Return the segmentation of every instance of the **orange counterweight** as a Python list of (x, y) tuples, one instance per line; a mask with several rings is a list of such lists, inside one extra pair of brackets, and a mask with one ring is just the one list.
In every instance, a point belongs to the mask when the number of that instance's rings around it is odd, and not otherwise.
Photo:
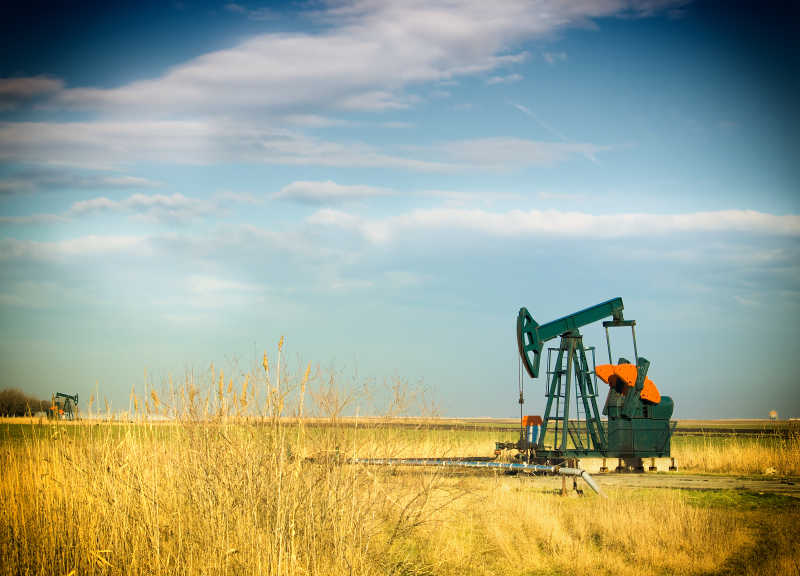
[[(611, 386), (616, 386), (619, 381), (630, 387), (635, 387), (638, 371), (637, 366), (633, 364), (621, 364), (617, 365), (607, 364), (596, 366), (595, 372), (599, 378)], [(661, 396), (654, 383), (648, 378), (646, 378), (640, 395), (641, 399), (656, 404), (660, 402)]]
[(522, 417), (522, 425), (526, 427), (529, 426), (541, 425), (543, 421), (541, 416), (537, 415), (528, 415)]

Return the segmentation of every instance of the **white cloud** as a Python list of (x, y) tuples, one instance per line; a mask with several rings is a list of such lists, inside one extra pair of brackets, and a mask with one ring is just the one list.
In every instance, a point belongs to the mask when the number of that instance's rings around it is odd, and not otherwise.
[(565, 62), (568, 58), (566, 52), (544, 52), (542, 55), (543, 59), (551, 66), (556, 64), (560, 62)]
[[(585, 25), (593, 19), (618, 15), (647, 15), (670, 8), (671, 0), (583, 0), (578, 2), (509, 0), (500, 6), (483, 0), (457, 0), (390, 2), (375, 0), (334, 1), (306, 14), (315, 20), (314, 33), (274, 32), (254, 36), (229, 48), (210, 52), (175, 66), (162, 75), (111, 88), (63, 87), (60, 80), (46, 77), (0, 80), (0, 90), (14, 98), (51, 93), (50, 106), (84, 109), (102, 114), (97, 119), (84, 122), (20, 122), (0, 124), (0, 160), (77, 166), (106, 169), (142, 162), (208, 164), (232, 162), (336, 166), (374, 166), (424, 170), (448, 170), (442, 163), (386, 154), (362, 143), (335, 143), (280, 129), (286, 126), (322, 127), (340, 123), (328, 116), (342, 110), (373, 111), (409, 108), (419, 102), (420, 85), (444, 86), (466, 76), (490, 76), (506, 83), (521, 76), (507, 70), (529, 57), (520, 47), (532, 39), (545, 37), (565, 28)], [(271, 13), (231, 2), (226, 9), (256, 19)]]
[(216, 202), (218, 206), (223, 207), (229, 204), (257, 205), (263, 202), (262, 198), (247, 192), (236, 192), (229, 190), (223, 190), (216, 194)]
[(75, 202), (70, 209), (70, 213), (78, 215), (97, 212), (116, 210), (121, 208), (121, 204), (106, 197), (98, 197), (87, 200)]
[(0, 196), (9, 196), (19, 194), (27, 194), (33, 192), (36, 188), (35, 183), (29, 179), (13, 178), (0, 180)]
[[(585, 26), (591, 19), (619, 14), (652, 14), (654, 10), (651, 0), (611, 0), (572, 2), (510, 0), (499, 5), (479, 0), (460, 0), (389, 2), (374, 0), (358, 0), (350, 2), (332, 2), (312, 16), (321, 24), (319, 34), (289, 32), (257, 35), (231, 48), (208, 53), (173, 68), (161, 77), (138, 81), (116, 88), (72, 88), (60, 91), (59, 101), (66, 105), (103, 109), (124, 114), (136, 111), (153, 115), (179, 113), (239, 115), (254, 110), (280, 113), (307, 108), (354, 108), (370, 110), (409, 106), (407, 87), (424, 83), (450, 81), (459, 77), (489, 72), (523, 61), (527, 55), (513, 50), (522, 43), (573, 26)], [(227, 9), (251, 17), (270, 16), (270, 12), (250, 9), (240, 4), (228, 4)], [(657, 9), (668, 9), (670, 2), (662, 2)]]
[[(398, 168), (426, 172), (443, 172), (468, 169), (504, 169), (534, 165), (552, 165), (574, 155), (582, 155), (596, 162), (596, 155), (608, 148), (584, 142), (554, 142), (509, 138), (491, 138), (448, 142), (414, 151), (416, 156), (391, 155), (359, 142), (344, 143), (321, 140), (290, 131), (213, 120), (199, 121), (60, 123), (0, 123), (0, 160), (35, 163), (45, 157), (49, 163), (101, 169), (110, 169), (136, 162), (168, 163), (205, 165), (231, 162), (275, 164)], [(64, 177), (58, 185), (78, 188), (156, 186), (161, 183), (130, 177), (100, 177)]]
[(368, 145), (357, 142), (343, 143), (321, 140), (288, 130), (279, 130), (250, 123), (238, 123), (216, 118), (215, 120), (41, 123), (0, 123), (0, 160), (37, 164), (45, 159), (48, 163), (104, 170), (139, 162), (206, 165), (236, 162), (247, 163), (367, 167), (374, 166), (401, 168), (423, 171), (446, 171), (454, 168), (445, 163), (383, 153)]
[(264, 7), (254, 8), (249, 8), (241, 4), (233, 3), (229, 3), (225, 5), (225, 9), (230, 12), (243, 15), (244, 16), (251, 20), (258, 21), (271, 20), (276, 18), (276, 12)]
[(268, 290), (266, 285), (241, 282), (208, 275), (192, 275), (185, 280), (189, 298), (188, 302), (192, 308), (209, 309), (220, 309), (235, 306), (252, 306), (263, 302)]
[[(108, 176), (96, 180), (94, 185), (98, 187), (123, 188), (156, 188), (162, 186), (163, 183), (145, 178), (141, 177), (127, 176)], [(89, 187), (84, 185), (83, 187)]]
[(383, 122), (379, 125), (386, 128), (401, 128), (403, 129), (408, 128), (412, 128), (416, 125), (412, 122), (400, 121), (386, 121), (388, 122)]
[(159, 194), (153, 195), (135, 194), (131, 196), (123, 202), (124, 206), (133, 210), (143, 210), (156, 209), (168, 211), (196, 210), (202, 205), (202, 201), (184, 196), (184, 195), (177, 193), (170, 195), (163, 195)]
[(189, 291), (195, 294), (205, 295), (232, 292), (259, 292), (265, 289), (263, 285), (245, 283), (233, 281), (213, 276), (193, 275), (188, 278), (187, 283)]
[(544, 191), (540, 191), (537, 195), (539, 199), (545, 200), (562, 201), (568, 201), (570, 202), (586, 200), (587, 198), (586, 194), (577, 193), (568, 193)]
[(349, 200), (357, 200), (391, 195), (393, 193), (390, 189), (359, 185), (341, 185), (329, 180), (320, 182), (314, 181), (296, 181), (286, 186), (276, 193), (272, 198), (282, 199), (314, 204), (325, 204), (336, 203)]
[(354, 95), (343, 98), (339, 104), (339, 107), (345, 110), (366, 110), (370, 111), (401, 110), (410, 108), (412, 104), (418, 101), (418, 98), (408, 95), (399, 96), (387, 91), (378, 90)]
[(105, 254), (130, 251), (136, 249), (142, 246), (143, 238), (132, 236), (103, 236), (90, 235), (81, 237), (49, 243), (40, 243), (40, 247), (51, 248), (54, 255), (74, 256), (100, 254)]
[(736, 210), (679, 214), (617, 214), (599, 215), (577, 212), (512, 210), (505, 212), (442, 208), (444, 209), (417, 210), (385, 219), (368, 220), (349, 213), (327, 209), (320, 210), (310, 216), (308, 221), (314, 224), (334, 227), (358, 233), (370, 242), (378, 244), (387, 242), (402, 232), (420, 230), (461, 230), (501, 237), (545, 236), (550, 237), (589, 237), (602, 238), (643, 237), (691, 232), (736, 232), (766, 235), (800, 236), (800, 215), (776, 215), (754, 211)]
[[(45, 242), (12, 238), (0, 238), (0, 261), (19, 260), (53, 260), (76, 256), (130, 254), (136, 256), (142, 255), (151, 258), (165, 256), (181, 262), (190, 262), (192, 267), (205, 266), (212, 262), (228, 263), (238, 259), (246, 268), (252, 268), (253, 256), (264, 261), (272, 257), (279, 257), (282, 266), (287, 264), (286, 256), (290, 255), (295, 264), (314, 267), (332, 262), (344, 264), (352, 263), (351, 254), (330, 244), (319, 244), (317, 235), (310, 233), (306, 226), (289, 226), (281, 228), (265, 228), (249, 225), (226, 225), (201, 228), (197, 235), (171, 229), (151, 235), (136, 236), (110, 235), (90, 235)], [(215, 285), (196, 283), (194, 287), (211, 289)]]
[(49, 164), (70, 165), (103, 170), (118, 165), (144, 161), (157, 161), (161, 158), (178, 163), (200, 163), (211, 154), (208, 142), (215, 138), (224, 137), (207, 124), (196, 121), (162, 122), (100, 122), (28, 122), (0, 123), (0, 159), (35, 164), (45, 160)]
[(512, 74), (504, 76), (493, 76), (487, 79), (486, 84), (489, 85), (506, 84), (515, 83), (520, 81), (524, 78), (522, 75), (514, 73), (516, 74)]
[[(744, 244), (735, 241), (723, 242), (704, 242), (701, 247), (694, 245), (679, 247), (663, 247), (657, 248), (641, 245), (633, 246), (625, 252), (628, 257), (643, 261), (707, 262), (712, 261), (740, 271), (755, 269), (769, 269), (773, 271), (787, 271), (791, 268), (790, 275), (796, 278), (800, 278), (798, 270), (790, 264), (798, 260), (796, 253), (783, 247), (777, 248)], [(764, 273), (758, 273), (761, 281)]]
[(355, 232), (363, 236), (372, 243), (383, 243), (390, 239), (392, 224), (388, 221), (373, 221), (365, 220), (355, 215), (332, 209), (320, 209), (308, 218), (309, 223), (315, 225), (329, 226)]
[(48, 76), (35, 76), (32, 77), (0, 78), (0, 111), (14, 109), (24, 102), (36, 97), (57, 92), (63, 89), (63, 82), (59, 79)]
[[(5, 195), (28, 194), (41, 190), (54, 190), (73, 189), (77, 190), (98, 189), (133, 189), (154, 188), (161, 187), (163, 183), (145, 178), (127, 175), (109, 175), (105, 173), (91, 173), (77, 172), (62, 168), (39, 167), (17, 171), (11, 176), (0, 180), (0, 196)], [(0, 151), (4, 145), (0, 143)]]
[(666, 12), (669, 18), (681, 18), (685, 12), (685, 6), (689, 4), (692, 0), (643, 0), (635, 5), (622, 10), (616, 15), (617, 18), (624, 19), (638, 19), (651, 17), (661, 12)]
[(468, 192), (449, 190), (425, 190), (417, 193), (422, 196), (436, 198), (443, 200), (446, 205), (452, 207), (461, 207), (475, 205), (491, 206), (499, 202), (506, 201), (518, 201), (523, 198), (520, 194), (508, 192)]
[(46, 260), (70, 257), (113, 254), (146, 249), (146, 238), (131, 236), (106, 236), (89, 235), (80, 237), (51, 242), (46, 242), (5, 238), (0, 238), (0, 260), (25, 259)]
[(346, 126), (352, 123), (348, 121), (331, 117), (314, 114), (293, 114), (282, 117), (286, 123), (297, 126), (312, 128), (320, 128), (338, 126)]
[(172, 220), (183, 221), (202, 216), (213, 211), (215, 207), (214, 203), (192, 198), (177, 193), (170, 195), (153, 194), (155, 195), (134, 194), (124, 200), (115, 201), (105, 197), (101, 197), (75, 202), (68, 211), (70, 215), (83, 215), (92, 213), (109, 211), (126, 212), (154, 220)]
[(4, 216), (0, 217), (0, 224), (18, 224), (22, 225), (31, 224), (51, 224), (67, 222), (69, 219), (62, 215), (46, 213), (38, 213), (36, 214), (21, 216)]
[(571, 156), (578, 155), (583, 156), (592, 161), (597, 163), (597, 154), (609, 148), (583, 142), (556, 142), (538, 141), (514, 138), (486, 138), (453, 142), (441, 145), (441, 149), (452, 163), (466, 165), (476, 168), (499, 170), (539, 165), (552, 165), (566, 160)]

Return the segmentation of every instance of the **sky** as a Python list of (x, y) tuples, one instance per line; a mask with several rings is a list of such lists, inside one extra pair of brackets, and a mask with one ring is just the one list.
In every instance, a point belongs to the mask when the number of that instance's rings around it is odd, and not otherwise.
[[(130, 390), (215, 366), (231, 376), (247, 370), (284, 335), (286, 360), (298, 372), (308, 362), (341, 381), (382, 386), (397, 380), (424, 389), (442, 416), (517, 416), (516, 312), (524, 305), (540, 324), (614, 297), (623, 297), (626, 318), (637, 320), (638, 352), (652, 362), (648, 376), (674, 401), (678, 418), (764, 417), (775, 408), (781, 417), (800, 417), (800, 271), (799, 54), (792, 3), (690, 2), (679, 0), (518, 1), (444, 0), (395, 2), (334, 0), (278, 3), (177, 2), (39, 3), (8, 8), (0, 28), (0, 384), (44, 397), (59, 391), (107, 399), (115, 410), (128, 408)], [(526, 413), (544, 412), (543, 380), (526, 380)], [(600, 325), (583, 329), (585, 344), (597, 347), (597, 363), (609, 361)], [(629, 332), (612, 331), (613, 358), (633, 356)]]

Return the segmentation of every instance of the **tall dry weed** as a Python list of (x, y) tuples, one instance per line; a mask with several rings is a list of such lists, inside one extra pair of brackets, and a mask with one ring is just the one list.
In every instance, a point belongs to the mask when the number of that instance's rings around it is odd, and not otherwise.
[(212, 367), (205, 390), (192, 373), (181, 386), (159, 393), (149, 384), (142, 395), (131, 391), (132, 422), (95, 422), (77, 426), (58, 423), (26, 426), (23, 440), (3, 439), (0, 454), (0, 574), (374, 574), (385, 569), (383, 552), (390, 533), (417, 522), (425, 506), (425, 498), (415, 498), (401, 508), (386, 490), (376, 490), (375, 477), (352, 466), (342, 466), (336, 455), (347, 451), (352, 437), (340, 427), (340, 418), (349, 398), (337, 392), (334, 381), (325, 383), (325, 403), (314, 408), (322, 425), (309, 434), (304, 424), (307, 388), (317, 380), (309, 364), (299, 378), (287, 375), (280, 342), (273, 373), (265, 353), (260, 373), (244, 375), (241, 388)]
[[(446, 575), (471, 574), (539, 574), (640, 576), (650, 574), (714, 574), (739, 553), (754, 548), (757, 538), (744, 517), (725, 509), (699, 507), (691, 504), (685, 493), (678, 491), (635, 491), (612, 488), (607, 499), (595, 497), (565, 498), (544, 492), (536, 486), (536, 480), (497, 476), (494, 480), (485, 478), (449, 478), (439, 484), (432, 498), (431, 509), (436, 509), (437, 501), (449, 501), (447, 506), (428, 516), (423, 524), (406, 538), (396, 542), (392, 552), (398, 558), (405, 558), (405, 566), (421, 567), (431, 573)], [(453, 500), (447, 488), (461, 491), (463, 496)], [(792, 548), (786, 547), (775, 552), (785, 554)]]
[(677, 438), (673, 443), (673, 454), (678, 460), (682, 470), (717, 473), (730, 473), (756, 475), (767, 473), (781, 475), (800, 475), (800, 430), (793, 428), (787, 435), (765, 434), (758, 436), (733, 435), (724, 437), (707, 435)]

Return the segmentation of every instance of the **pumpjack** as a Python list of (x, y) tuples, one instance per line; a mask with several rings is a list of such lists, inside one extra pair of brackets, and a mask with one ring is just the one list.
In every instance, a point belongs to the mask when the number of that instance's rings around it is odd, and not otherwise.
[(48, 417), (54, 419), (67, 419), (71, 420), (75, 419), (75, 412), (77, 409), (79, 397), (77, 393), (74, 395), (70, 395), (56, 391), (52, 398), (50, 408), (48, 412)]
[[(589, 457), (616, 458), (627, 461), (644, 458), (670, 457), (670, 441), (675, 424), (670, 421), (674, 406), (671, 397), (661, 395), (653, 382), (646, 377), (651, 363), (638, 354), (635, 329), (636, 321), (624, 319), (622, 299), (618, 297), (541, 325), (539, 325), (524, 306), (518, 313), (516, 331), (520, 361), (530, 378), (538, 378), (545, 343), (560, 336), (559, 346), (548, 348), (545, 416), (523, 416), (523, 379), (521, 369), (519, 396), (521, 423), (520, 439), (516, 442), (497, 442), (497, 451), (516, 448), (518, 457), (530, 462), (556, 464)], [(579, 329), (602, 319), (605, 330), (609, 364), (595, 366), (595, 348), (585, 346)], [(635, 359), (633, 364), (623, 357), (613, 364), (609, 328), (631, 327)], [(598, 405), (598, 378), (610, 386), (602, 412), (607, 419), (603, 421)]]

